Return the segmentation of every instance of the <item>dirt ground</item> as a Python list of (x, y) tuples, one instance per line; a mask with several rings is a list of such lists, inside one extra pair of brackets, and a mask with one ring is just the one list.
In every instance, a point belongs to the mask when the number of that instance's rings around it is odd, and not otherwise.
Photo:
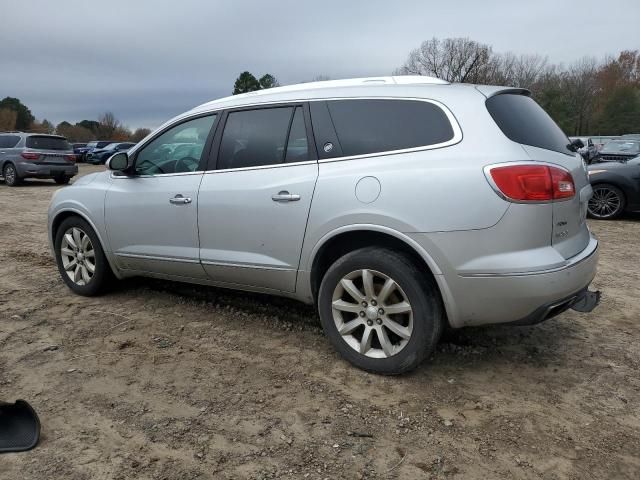
[[(42, 443), (32, 452), (0, 455), (0, 480), (19, 480), (275, 478), (328, 479), (496, 478), (593, 479), (640, 478), (640, 216), (589, 224), (601, 241), (601, 261), (595, 287), (603, 291), (602, 305), (590, 314), (566, 313), (539, 326), (478, 328), (458, 331), (441, 344), (435, 356), (411, 375), (388, 378), (360, 372), (339, 358), (324, 338), (312, 309), (287, 300), (145, 279), (123, 281), (111, 292), (99, 298), (76, 297), (65, 287), (50, 256), (46, 236), (46, 207), (57, 184), (34, 180), (23, 187), (10, 189), (0, 182), (0, 400), (26, 399), (37, 409), (42, 422)], [(100, 169), (81, 165), (82, 174)]]

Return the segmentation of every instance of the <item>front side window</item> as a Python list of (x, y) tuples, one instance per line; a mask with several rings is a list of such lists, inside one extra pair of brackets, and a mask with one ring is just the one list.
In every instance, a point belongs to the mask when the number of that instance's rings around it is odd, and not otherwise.
[(242, 168), (271, 165), (303, 161), (309, 158), (303, 112), (301, 107), (275, 107), (229, 112), (221, 141), (217, 169)]
[[(454, 138), (454, 132), (450, 122), (443, 110), (434, 103), (412, 100), (372, 99), (354, 99), (352, 100), (333, 100), (327, 102), (328, 110), (344, 156), (362, 155), (434, 145), (444, 143)], [(317, 136), (316, 140), (322, 143), (321, 148), (325, 141)]]
[(216, 115), (205, 116), (184, 122), (169, 129), (144, 146), (136, 155), (135, 166), (136, 173), (140, 175), (150, 175), (192, 172), (198, 169), (207, 139), (216, 119)]

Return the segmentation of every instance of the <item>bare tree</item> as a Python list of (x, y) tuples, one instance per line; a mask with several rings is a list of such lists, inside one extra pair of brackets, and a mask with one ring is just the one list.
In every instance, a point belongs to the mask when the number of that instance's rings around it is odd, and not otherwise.
[(598, 73), (600, 66), (595, 58), (586, 57), (579, 60), (570, 66), (566, 73), (566, 83), (565, 88), (568, 99), (575, 116), (573, 131), (574, 135), (581, 135), (588, 131), (590, 123), (592, 110), (599, 90)]
[(538, 55), (517, 55), (510, 52), (493, 56), (488, 65), (485, 79), (486, 83), (498, 85), (505, 85), (522, 88), (532, 89), (542, 76), (548, 69), (548, 58)]
[(135, 130), (131, 136), (131, 141), (135, 142), (139, 142), (140, 141), (144, 138), (151, 133), (151, 130), (147, 128), (139, 128)]
[(442, 40), (434, 38), (422, 43), (420, 47), (411, 51), (406, 62), (396, 73), (403, 75), (425, 75), (434, 76), (447, 81), (454, 82), (484, 83), (489, 71), (492, 52), (491, 46), (465, 38), (449, 38)]
[(115, 115), (111, 112), (105, 112), (100, 116), (98, 120), (99, 124), (98, 128), (99, 136), (105, 139), (111, 139), (114, 135), (121, 127), (121, 122), (116, 119)]

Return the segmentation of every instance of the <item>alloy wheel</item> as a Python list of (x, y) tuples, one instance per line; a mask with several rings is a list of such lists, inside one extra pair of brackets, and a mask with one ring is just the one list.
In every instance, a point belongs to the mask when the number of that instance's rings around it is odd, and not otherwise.
[(408, 298), (398, 283), (386, 274), (370, 269), (355, 270), (344, 276), (334, 289), (332, 300), (333, 319), (338, 332), (349, 346), (360, 354), (373, 358), (388, 358), (400, 352), (408, 343), (413, 332), (413, 310)]
[(60, 253), (64, 270), (73, 283), (81, 286), (86, 285), (92, 280), (96, 268), (95, 257), (95, 251), (89, 236), (81, 229), (77, 227), (71, 227), (65, 233), (62, 238)]
[(4, 173), (5, 182), (10, 185), (14, 184), (16, 180), (16, 174), (15, 167), (12, 167), (14, 166), (10, 164), (6, 166)]
[(617, 214), (621, 206), (622, 200), (617, 192), (607, 187), (595, 187), (593, 190), (593, 197), (589, 200), (588, 205), (589, 212), (596, 218), (609, 218)]

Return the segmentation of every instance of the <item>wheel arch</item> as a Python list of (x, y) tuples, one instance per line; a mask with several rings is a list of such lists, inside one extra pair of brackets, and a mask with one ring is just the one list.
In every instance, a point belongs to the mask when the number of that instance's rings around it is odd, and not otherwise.
[(310, 288), (314, 303), (316, 303), (320, 284), (325, 273), (333, 262), (348, 252), (361, 248), (371, 246), (380, 246), (404, 253), (419, 265), (426, 276), (433, 281), (436, 286), (444, 307), (448, 323), (452, 313), (449, 290), (441, 270), (431, 255), (412, 239), (398, 231), (388, 228), (371, 225), (354, 225), (338, 229), (323, 236), (313, 249), (310, 256), (309, 274)]
[(55, 259), (55, 238), (58, 230), (63, 221), (71, 217), (76, 216), (87, 222), (97, 236), (108, 263), (113, 273), (117, 278), (121, 278), (119, 272), (111, 258), (110, 251), (100, 231), (92, 220), (85, 213), (73, 208), (67, 208), (57, 212), (52, 219), (50, 225), (50, 232), (49, 239), (52, 251)]

